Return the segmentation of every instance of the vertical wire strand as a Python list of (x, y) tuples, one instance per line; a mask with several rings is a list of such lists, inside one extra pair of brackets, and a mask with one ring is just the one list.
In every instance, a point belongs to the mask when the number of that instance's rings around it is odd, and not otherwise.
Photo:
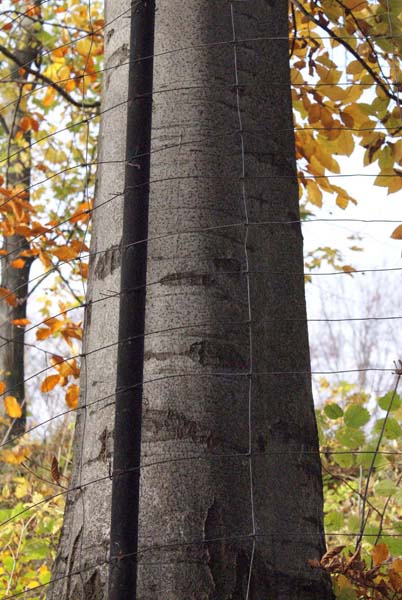
[(250, 501), (252, 525), (252, 535), (253, 543), (251, 555), (247, 585), (246, 600), (249, 600), (251, 587), (251, 582), (256, 546), (256, 530), (252, 454), (252, 408), (253, 386), (253, 346), (252, 323), (251, 291), (250, 276), (250, 266), (248, 248), (249, 226), (249, 214), (247, 202), (247, 193), (245, 180), (246, 174), (245, 147), (243, 123), (241, 112), (240, 91), (236, 27), (235, 14), (233, 3), (232, 1), (230, 5), (232, 34), (235, 83), (237, 116), (238, 119), (241, 156), (241, 202), (244, 219), (245, 234), (244, 240), (245, 269), (243, 272), (246, 278), (247, 294), (248, 326), (249, 351), (248, 394), (248, 455), (250, 490)]

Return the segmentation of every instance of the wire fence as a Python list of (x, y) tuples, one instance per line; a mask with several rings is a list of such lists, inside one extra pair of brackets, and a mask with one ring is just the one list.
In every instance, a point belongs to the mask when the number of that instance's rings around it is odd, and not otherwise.
[[(1, 192), (5, 198), (0, 209), (6, 215), (13, 203), (40, 190), (50, 190), (54, 181), (80, 170), (85, 185), (77, 193), (81, 198), (78, 209), (67, 217), (54, 210), (56, 216), (27, 238), (32, 249), (48, 238), (67, 244), (77, 233), (80, 246), (71, 258), (60, 259), (52, 254), (47, 269), (29, 278), (30, 289), (40, 289), (48, 278), (78, 265), (76, 275), (81, 283), (73, 284), (75, 302), (58, 310), (52, 302), (45, 318), (37, 318), (33, 324), (24, 324), (23, 329), (10, 337), (1, 337), (0, 352), (21, 344), (29, 351), (44, 355), (45, 365), (3, 391), (2, 397), (17, 396), (19, 387), (34, 383), (39, 388), (43, 379), (67, 369), (64, 384), (70, 384), (81, 366), (81, 403), (29, 423), (24, 432), (13, 434), (13, 427), (19, 418), (11, 418), (0, 444), (0, 452), (18, 453), (33, 433), (78, 414), (76, 454), (71, 483), (61, 475), (59, 460), (48, 466), (29, 463), (29, 455), (23, 456), (16, 468), (25, 468), (37, 479), (54, 487), (55, 493), (41, 494), (39, 499), (16, 507), (12, 514), (0, 516), (0, 529), (36, 516), (44, 506), (58, 510), (57, 499), (68, 499), (75, 507), (69, 517), (73, 552), (63, 574), (59, 565), (44, 583), (15, 592), (16, 553), (4, 598), (41, 598), (61, 582), (69, 594), (79, 579), (80, 597), (86, 596), (87, 574), (92, 574), (100, 568), (129, 558), (157, 568), (170, 563), (163, 552), (189, 548), (210, 548), (212, 544), (248, 543), (244, 596), (246, 600), (253, 598), (253, 578), (258, 566), (256, 557), (260, 543), (286, 536), (294, 545), (305, 543), (308, 538), (349, 538), (348, 544), (357, 548), (365, 540), (376, 544), (383, 540), (402, 538), (401, 528), (385, 527), (385, 517), (393, 502), (394, 489), (385, 498), (382, 508), (372, 501), (372, 483), (380, 457), (393, 461), (393, 475), (400, 486), (400, 447), (396, 437), (386, 436), (398, 398), (398, 388), (402, 372), (399, 362), (392, 366), (375, 362), (363, 366), (351, 364), (348, 356), (346, 368), (285, 368), (260, 370), (256, 357), (258, 330), (273, 325), (287, 328), (305, 323), (329, 327), (331, 324), (347, 324), (353, 328), (359, 323), (398, 323), (402, 314), (360, 315), (318, 318), (291, 317), (292, 311), (284, 310), (280, 317), (263, 318), (252, 285), (261, 276), (266, 283), (273, 276), (285, 290), (289, 280), (343, 275), (345, 280), (370, 273), (398, 274), (402, 266), (382, 267), (375, 264), (368, 268), (336, 265), (331, 270), (304, 271), (298, 268), (277, 269), (268, 257), (255, 266), (253, 244), (259, 236), (322, 224), (400, 224), (400, 219), (322, 218), (309, 215), (306, 218), (284, 215), (282, 219), (255, 219), (252, 209), (256, 183), (266, 182), (266, 186), (278, 183), (378, 177), (378, 173), (355, 172), (313, 174), (302, 166), (298, 172), (250, 174), (246, 166), (252, 140), (288, 133), (290, 128), (249, 128), (245, 122), (244, 94), (258, 102), (264, 98), (252, 97), (243, 81), (243, 69), (239, 66), (241, 49), (255, 44), (290, 41), (291, 49), (297, 41), (328, 45), (335, 38), (328, 25), (318, 22), (302, 3), (295, 1), (291, 4), (328, 33), (320, 37), (299, 35), (296, 29), (291, 36), (242, 36), (240, 6), (251, 3), (227, 0), (228, 39), (157, 50), (152, 56), (143, 56), (142, 61), (188, 56), (193, 51), (228, 48), (233, 53), (230, 85), (212, 82), (214, 92), (232, 91), (235, 117), (229, 132), (226, 126), (204, 136), (193, 136), (190, 124), (184, 140), (181, 134), (176, 144), (158, 137), (148, 154), (140, 151), (129, 159), (118, 156), (124, 150), (122, 143), (114, 154), (103, 151), (92, 161), (91, 143), (100, 117), (105, 127), (112, 114), (124, 114), (133, 101), (149, 96), (158, 102), (158, 98), (172, 94), (172, 98), (197, 90), (204, 94), (207, 85), (196, 85), (184, 78), (182, 82), (169, 81), (169, 87), (139, 92), (137, 96), (121, 99), (124, 89), (115, 97), (106, 91), (101, 105), (87, 83), (86, 76), (115, 77), (122, 69), (125, 74), (134, 63), (123, 58), (116, 65), (89, 66), (96, 36), (114, 34), (113, 27), (120, 27), (125, 34), (131, 17), (132, 3), (98, 27), (91, 16), (94, 4), (89, 0), (86, 5), (89, 20), (87, 30), (65, 26), (79, 33), (69, 42), (38, 52), (38, 63), (56, 51), (73, 47), (82, 40), (90, 40), (81, 73), (55, 81), (41, 72), (40, 68), (13, 56), (13, 50), (0, 45), (0, 52), (15, 64), (5, 73), (1, 70), (0, 84), (9, 85), (16, 66), (32, 77), (36, 86), (0, 107), (0, 116), (14, 110), (16, 115), (23, 103), (35, 102), (37, 95), (51, 87), (77, 110), (73, 121), (35, 139), (23, 140), (17, 149), (7, 144), (0, 161), (8, 169), (12, 162), (39, 151), (45, 143), (81, 132), (82, 159), (14, 191)], [(110, 446), (110, 420), (117, 397), (113, 386), (113, 363), (118, 348), (140, 337), (159, 345), (159, 353), (168, 357), (168, 347), (180, 336), (195, 339), (200, 331), (208, 334), (214, 327), (218, 336), (237, 331), (247, 351), (203, 368), (146, 369), (144, 379), (118, 390), (119, 393), (142, 387), (146, 403), (149, 396), (161, 391), (168, 395), (174, 393), (166, 385), (188, 382), (205, 393), (214, 387), (241, 388), (247, 406), (242, 412), (245, 422), (239, 423), (241, 441), (233, 452), (221, 452), (222, 440), (206, 439), (207, 452), (191, 452), (191, 443), (185, 452), (173, 451), (168, 444), (157, 460), (148, 460), (145, 454), (140, 466), (124, 470), (113, 470), (113, 452)], [(100, 502), (109, 495), (112, 481), (136, 470), (140, 474), (175, 464), (183, 476), (197, 468), (194, 465), (207, 462), (212, 470), (214, 464), (248, 473), (247, 531), (225, 531), (224, 535), (205, 535), (197, 539), (177, 527), (161, 526), (161, 537), (150, 542), (140, 540), (138, 552), (110, 556), (109, 548), (104, 546), (109, 525), (102, 526), (102, 532), (94, 537), (95, 554), (86, 547), (86, 532), (93, 536), (94, 518), (90, 500), (96, 495)], [(318, 450), (307, 441), (294, 451), (289, 439), (281, 450), (256, 446), (255, 430), (258, 396), (261, 394), (261, 385), (273, 386), (272, 381), (296, 381), (298, 386), (308, 388), (311, 379), (350, 377), (363, 373), (386, 373), (391, 388), (384, 416), (374, 434), (371, 446), (363, 449), (358, 441), (346, 448), (334, 449), (324, 441)], [(167, 166), (172, 156), (178, 161), (184, 149), (197, 153), (215, 142), (220, 150), (227, 150), (228, 160), (236, 139), (237, 173), (203, 173), (183, 166), (180, 174), (153, 177), (135, 187), (177, 190), (178, 202), (180, 199), (180, 184), (191, 181), (195, 185), (237, 186), (238, 212), (206, 225), (180, 227), (181, 203), (174, 230), (160, 228), (146, 238), (124, 246), (119, 240), (117, 227), (106, 222), (121, 212), (122, 201), (132, 189), (123, 189), (122, 174), (125, 167), (136, 168), (137, 161), (147, 155), (151, 158), (165, 156)], [(367, 460), (362, 467), (353, 463), (354, 472), (360, 468), (360, 481), (328, 471), (332, 481), (337, 478), (350, 487), (354, 501), (359, 501), (358, 522), (354, 528), (318, 528), (261, 531), (258, 514), (261, 490), (257, 488), (255, 473), (262, 458), (273, 464), (307, 464), (310, 457), (326, 458), (329, 466), (340, 465), (332, 459), (360, 457)], [(144, 334), (116, 339), (116, 326), (107, 325), (95, 341), (89, 325), (85, 346), (62, 357), (55, 351), (52, 340), (45, 344), (38, 333), (46, 327), (49, 331), (58, 319), (61, 323), (85, 309), (87, 322), (103, 313), (107, 318), (115, 317), (121, 296), (144, 292), (150, 305), (159, 298), (161, 285), (174, 285), (177, 281), (206, 286), (211, 279), (218, 284), (230, 280), (232, 288), (242, 298), (242, 311), (238, 319), (208, 319), (201, 312), (199, 321), (178, 316), (172, 307), (172, 321), (153, 327), (151, 323)], [(387, 132), (394, 140), (399, 138), (402, 130), (400, 83), (391, 77), (385, 77), (382, 64), (378, 58), (378, 69), (368, 68), (372, 79), (367, 82), (342, 80), (335, 83), (268, 81), (267, 89), (307, 89), (312, 92), (329, 86), (373, 88), (373, 80), (399, 111), (399, 123), (391, 128), (380, 121), (364, 127), (346, 126), (313, 127), (305, 123), (295, 131)], [(158, 275), (142, 285), (126, 289), (116, 287), (122, 255), (142, 245), (166, 243), (167, 253), (162, 264), (171, 265), (171, 277), (165, 280)], [(195, 255), (187, 240), (215, 239), (216, 235), (236, 238), (242, 258), (236, 261), (227, 260), (213, 265), (209, 256)], [(387, 2), (388, 33), (373, 38), (365, 34), (363, 38), (372, 45), (384, 40), (392, 42), (392, 65), (395, 73), (400, 59), (395, 42), (400, 36), (394, 34), (393, 14)], [(10, 258), (21, 257), (27, 241), (22, 239), (0, 256), (2, 279), (15, 268)], [(32, 7), (19, 11), (17, 7), (3, 9), (4, 30), (27, 18), (43, 23), (31, 14)], [(0, 290), (3, 302), (14, 308), (27, 282)], [(105, 246), (92, 245), (89, 251), (89, 216), (99, 220), (94, 237), (97, 243), (102, 240), (102, 233), (111, 227)], [(349, 43), (357, 36), (336, 35), (336, 38), (355, 60), (364, 60)], [(94, 185), (94, 170), (108, 177), (114, 168), (117, 174), (112, 185)], [(193, 423), (184, 423), (179, 436), (195, 441), (200, 434)], [(104, 270), (88, 291), (84, 282), (88, 260), (93, 272)], [(82, 81), (81, 93), (74, 95), (64, 89), (67, 83)], [(95, 364), (104, 366), (105, 380), (97, 387)], [(396, 168), (380, 177), (398, 180), (402, 173)], [(376, 530), (368, 526), (370, 516), (377, 513)], [(36, 333), (36, 341), (28, 341), (28, 334)], [(73, 228), (81, 217), (84, 226)], [(79, 342), (80, 334), (70, 336)], [(47, 2), (34, 3), (39, 8)], [(120, 191), (110, 191), (115, 184)], [(160, 204), (150, 210), (160, 211)], [(172, 211), (170, 201), (165, 210)], [(69, 322), (70, 334), (75, 326)], [(47, 395), (51, 390), (41, 386)], [(183, 383), (183, 396), (188, 388)], [(45, 469), (45, 475), (40, 475), (40, 468)]]

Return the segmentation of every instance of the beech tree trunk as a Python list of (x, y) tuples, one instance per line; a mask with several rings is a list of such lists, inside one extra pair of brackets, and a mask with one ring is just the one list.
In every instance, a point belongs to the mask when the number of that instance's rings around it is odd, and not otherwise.
[[(329, 582), (320, 571), (311, 569), (306, 562), (324, 553), (321, 474), (311, 388), (303, 271), (302, 235), (300, 231), (289, 74), (287, 3), (280, 0), (240, 2), (213, 0), (158, 0), (156, 11), (153, 126), (152, 139), (142, 458), (141, 481), (138, 600), (325, 600), (332, 597)], [(110, 468), (116, 350), (118, 298), (103, 295), (118, 290), (121, 224), (121, 196), (102, 204), (123, 188), (123, 165), (101, 163), (124, 158), (126, 113), (122, 106), (105, 113), (102, 125), (99, 179), (92, 248), (97, 253), (91, 266), (86, 329), (82, 403), (92, 406), (81, 409), (78, 417), (72, 485), (82, 487), (68, 496), (64, 527), (53, 577), (58, 579), (48, 596), (49, 600), (106, 599), (111, 484), (107, 476)], [(129, 20), (120, 19), (106, 30), (106, 68), (128, 61)], [(126, 99), (127, 67), (107, 70), (103, 110)], [(129, 1), (106, 2), (106, 22), (123, 13)]]

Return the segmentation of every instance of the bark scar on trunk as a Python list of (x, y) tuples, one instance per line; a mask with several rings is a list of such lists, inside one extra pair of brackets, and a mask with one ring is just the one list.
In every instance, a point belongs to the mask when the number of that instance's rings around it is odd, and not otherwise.
[(96, 262), (94, 274), (96, 279), (105, 279), (108, 275), (113, 273), (115, 269), (119, 267), (121, 262), (121, 251), (120, 246), (113, 246), (102, 254), (100, 254)]
[(81, 536), (82, 531), (82, 527), (81, 525), (75, 537), (73, 542), (71, 551), (69, 554), (68, 559), (67, 570), (66, 583), (67, 587), (66, 592), (66, 598), (70, 598), (70, 589), (72, 581), (72, 572), (74, 567), (77, 550), (78, 546)]
[(249, 558), (245, 550), (241, 548), (236, 551), (231, 547), (230, 540), (226, 539), (224, 519), (223, 511), (215, 497), (212, 503), (208, 508), (204, 524), (204, 538), (206, 542), (209, 571), (214, 588), (209, 594), (208, 600), (242, 600), (246, 599), (249, 567)]

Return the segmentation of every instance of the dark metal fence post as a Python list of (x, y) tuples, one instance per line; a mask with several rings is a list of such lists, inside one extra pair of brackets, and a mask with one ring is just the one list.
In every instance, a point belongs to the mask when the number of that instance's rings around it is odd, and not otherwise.
[(122, 241), (121, 288), (119, 326), (119, 342), (116, 393), (116, 405), (112, 497), (109, 586), (109, 600), (136, 600), (139, 493), (143, 365), (144, 353), (144, 339), (147, 251), (148, 213), (152, 103), (153, 67), (155, 10), (154, 0), (139, 0), (132, 2), (130, 46), (130, 55), (126, 155), (126, 167), (124, 195), (124, 217)]

